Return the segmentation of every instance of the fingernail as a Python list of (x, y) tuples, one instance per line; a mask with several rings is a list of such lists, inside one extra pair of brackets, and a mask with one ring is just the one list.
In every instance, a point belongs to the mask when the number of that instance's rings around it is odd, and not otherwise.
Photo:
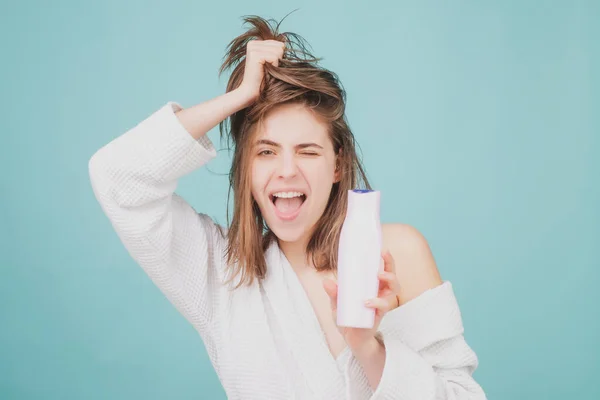
[(364, 304), (367, 306), (368, 306), (372, 305), (372, 301), (370, 300), (366, 300)]

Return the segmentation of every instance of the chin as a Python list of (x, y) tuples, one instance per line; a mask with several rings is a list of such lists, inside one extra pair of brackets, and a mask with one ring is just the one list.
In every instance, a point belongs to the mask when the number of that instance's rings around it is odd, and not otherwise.
[(271, 224), (267, 223), (270, 229), (280, 241), (284, 242), (291, 243), (297, 242), (304, 239), (307, 231), (306, 227), (302, 226), (289, 227), (281, 226), (277, 226), (280, 224)]

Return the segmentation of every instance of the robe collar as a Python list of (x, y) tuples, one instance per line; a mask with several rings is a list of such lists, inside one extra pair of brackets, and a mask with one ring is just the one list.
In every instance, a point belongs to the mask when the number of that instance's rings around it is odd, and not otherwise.
[(330, 353), (325, 334), (320, 325), (309, 298), (285, 255), (281, 250), (276, 240), (273, 240), (265, 252), (267, 267), (267, 273), (261, 284), (268, 298), (281, 329), (285, 341), (306, 379), (308, 385), (313, 392), (316, 398), (333, 399), (340, 397), (340, 388), (344, 387), (344, 378), (341, 370), (348, 357), (348, 347), (336, 358)]

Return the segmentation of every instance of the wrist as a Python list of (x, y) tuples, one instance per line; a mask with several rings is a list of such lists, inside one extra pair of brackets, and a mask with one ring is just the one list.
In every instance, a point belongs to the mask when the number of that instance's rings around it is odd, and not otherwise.
[(239, 100), (239, 103), (242, 108), (245, 108), (249, 106), (256, 100), (257, 96), (245, 87), (241, 85), (240, 86), (233, 90), (232, 93), (236, 93), (235, 94)]
[(360, 346), (353, 347), (352, 351), (355, 357), (360, 361), (369, 359), (373, 357), (380, 352), (385, 350), (382, 342), (376, 337), (374, 336), (363, 342)]

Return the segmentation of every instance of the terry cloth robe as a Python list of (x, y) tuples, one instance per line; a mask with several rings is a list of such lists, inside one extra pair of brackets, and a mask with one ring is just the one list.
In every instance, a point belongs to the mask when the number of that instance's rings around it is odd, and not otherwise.
[(451, 283), (447, 281), (386, 314), (381, 322), (379, 331), (386, 353), (383, 375), (375, 391), (370, 388), (361, 366), (347, 347), (337, 358), (332, 356), (308, 297), (286, 258), (275, 242), (266, 251), (268, 273), (264, 280), (233, 290), (223, 283), (230, 271), (225, 262), (226, 230), (206, 214), (200, 213), (175, 192), (179, 178), (204, 165), (217, 155), (207, 135), (195, 140), (179, 121), (174, 113), (182, 107), (176, 102), (168, 102), (139, 123), (98, 150), (89, 160), (89, 173), (94, 194), (128, 252), (172, 304), (194, 327), (203, 341), (210, 359), (229, 399), (324, 399), (402, 399), (406, 400), (461, 399), (485, 399), (485, 394), (472, 376), (478, 364), (477, 356), (465, 341), (461, 316)]

